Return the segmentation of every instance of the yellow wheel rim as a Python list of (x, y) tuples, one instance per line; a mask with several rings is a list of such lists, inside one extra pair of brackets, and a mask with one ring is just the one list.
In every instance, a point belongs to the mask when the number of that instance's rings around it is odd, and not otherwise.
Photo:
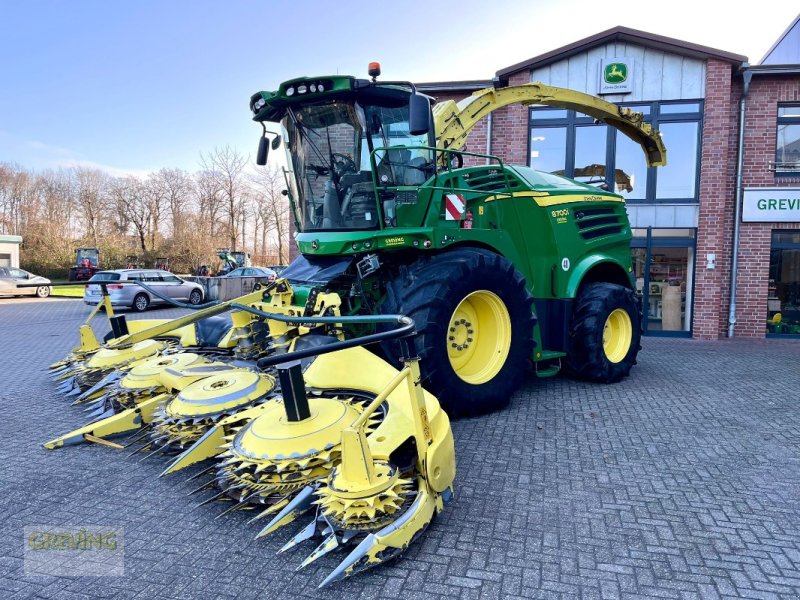
[(449, 360), (456, 374), (467, 383), (478, 385), (490, 381), (501, 369), (505, 363), (509, 353), (511, 341), (511, 320), (506, 306), (498, 296), (489, 291), (479, 290), (468, 295), (459, 303), (452, 315), (447, 330), (447, 347)]
[(628, 313), (624, 310), (619, 308), (612, 311), (609, 315), (605, 323), (603, 331), (603, 346), (604, 352), (608, 360), (613, 363), (618, 363), (626, 357), (631, 346), (633, 329), (631, 319)]

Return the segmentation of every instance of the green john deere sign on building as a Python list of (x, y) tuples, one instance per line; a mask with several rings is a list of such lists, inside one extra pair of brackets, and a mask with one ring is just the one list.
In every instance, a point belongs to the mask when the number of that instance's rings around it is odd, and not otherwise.
[(614, 62), (616, 63), (607, 64), (604, 69), (604, 81), (609, 84), (621, 83), (627, 80), (627, 65), (623, 63)]
[(633, 65), (633, 59), (616, 57), (614, 58), (601, 60), (600, 69), (599, 94), (620, 94), (631, 93), (633, 90), (632, 75)]

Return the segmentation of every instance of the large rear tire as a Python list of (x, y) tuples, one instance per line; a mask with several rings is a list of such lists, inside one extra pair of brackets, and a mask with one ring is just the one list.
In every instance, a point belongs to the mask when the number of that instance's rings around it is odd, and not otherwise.
[[(501, 409), (507, 405), (511, 395), (521, 383), (529, 367), (533, 352), (533, 330), (535, 323), (532, 297), (527, 290), (524, 278), (505, 257), (482, 249), (467, 248), (452, 250), (418, 260), (401, 270), (387, 285), (387, 298), (381, 308), (384, 314), (401, 313), (414, 319), (417, 331), (412, 350), (420, 357), (423, 385), (436, 396), (448, 415), (454, 418), (481, 414)], [(390, 360), (397, 361), (401, 354), (399, 342), (389, 342), (383, 347)]]
[(615, 383), (628, 376), (641, 348), (641, 312), (639, 303), (633, 290), (617, 284), (605, 283), (590, 283), (582, 287), (575, 304), (570, 330), (569, 347), (565, 363), (566, 370), (578, 378), (601, 383)]

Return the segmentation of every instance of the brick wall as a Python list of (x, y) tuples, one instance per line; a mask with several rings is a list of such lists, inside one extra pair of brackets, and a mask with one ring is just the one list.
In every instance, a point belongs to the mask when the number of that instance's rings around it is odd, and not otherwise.
[[(733, 219), (736, 154), (736, 136), (737, 92), (732, 83), (732, 68), (730, 64), (710, 59), (707, 63), (701, 161), (700, 165), (699, 214), (696, 252), (697, 264), (694, 288), (693, 331), (694, 337), (704, 339), (717, 339), (725, 329), (727, 321), (727, 310), (731, 263), (730, 258)], [(706, 258), (708, 254), (716, 254), (716, 268), (712, 270), (706, 269)]]
[[(497, 156), (507, 163), (524, 165), (528, 164), (527, 156), (528, 148), (528, 108), (521, 105), (511, 105), (493, 112), (493, 122), (492, 141), (491, 146), (492, 154)], [(509, 86), (519, 85), (529, 83), (531, 78), (528, 70), (511, 75), (509, 79)]]
[[(768, 163), (775, 160), (778, 102), (800, 102), (800, 81), (796, 78), (776, 76), (757, 76), (752, 79), (747, 101), (743, 174), (743, 187), (800, 187), (800, 178), (776, 175), (769, 171)], [(744, 337), (764, 337), (767, 314), (767, 302), (771, 235), (772, 229), (799, 229), (800, 223), (741, 223), (737, 297), (737, 321), (734, 335)]]
[[(487, 119), (483, 117), (472, 130), (468, 136), (464, 151), (482, 154), (486, 154)], [(438, 103), (450, 100), (458, 102), (470, 94), (468, 93), (452, 94), (436, 93), (432, 93)], [(480, 159), (476, 157), (464, 157), (464, 165), (471, 166), (485, 164), (485, 160)]]
[[(527, 165), (528, 131), (528, 109), (520, 105), (512, 105), (492, 112), (492, 139), (489, 153), (498, 157), (506, 163)], [(477, 124), (469, 134), (464, 150), (485, 155), (487, 151), (486, 139), (488, 118), (484, 117)], [(529, 72), (525, 71), (510, 76), (509, 85), (518, 85), (530, 82)], [(438, 102), (452, 99), (457, 102), (469, 94), (434, 94)], [(485, 160), (475, 157), (465, 157), (465, 165), (472, 165), (484, 164)]]

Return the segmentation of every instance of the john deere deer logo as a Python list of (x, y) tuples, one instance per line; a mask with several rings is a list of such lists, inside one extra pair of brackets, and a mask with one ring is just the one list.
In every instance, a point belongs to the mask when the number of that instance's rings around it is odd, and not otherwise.
[(627, 64), (622, 63), (612, 63), (605, 66), (604, 73), (604, 81), (609, 84), (621, 83), (626, 81), (628, 74)]

